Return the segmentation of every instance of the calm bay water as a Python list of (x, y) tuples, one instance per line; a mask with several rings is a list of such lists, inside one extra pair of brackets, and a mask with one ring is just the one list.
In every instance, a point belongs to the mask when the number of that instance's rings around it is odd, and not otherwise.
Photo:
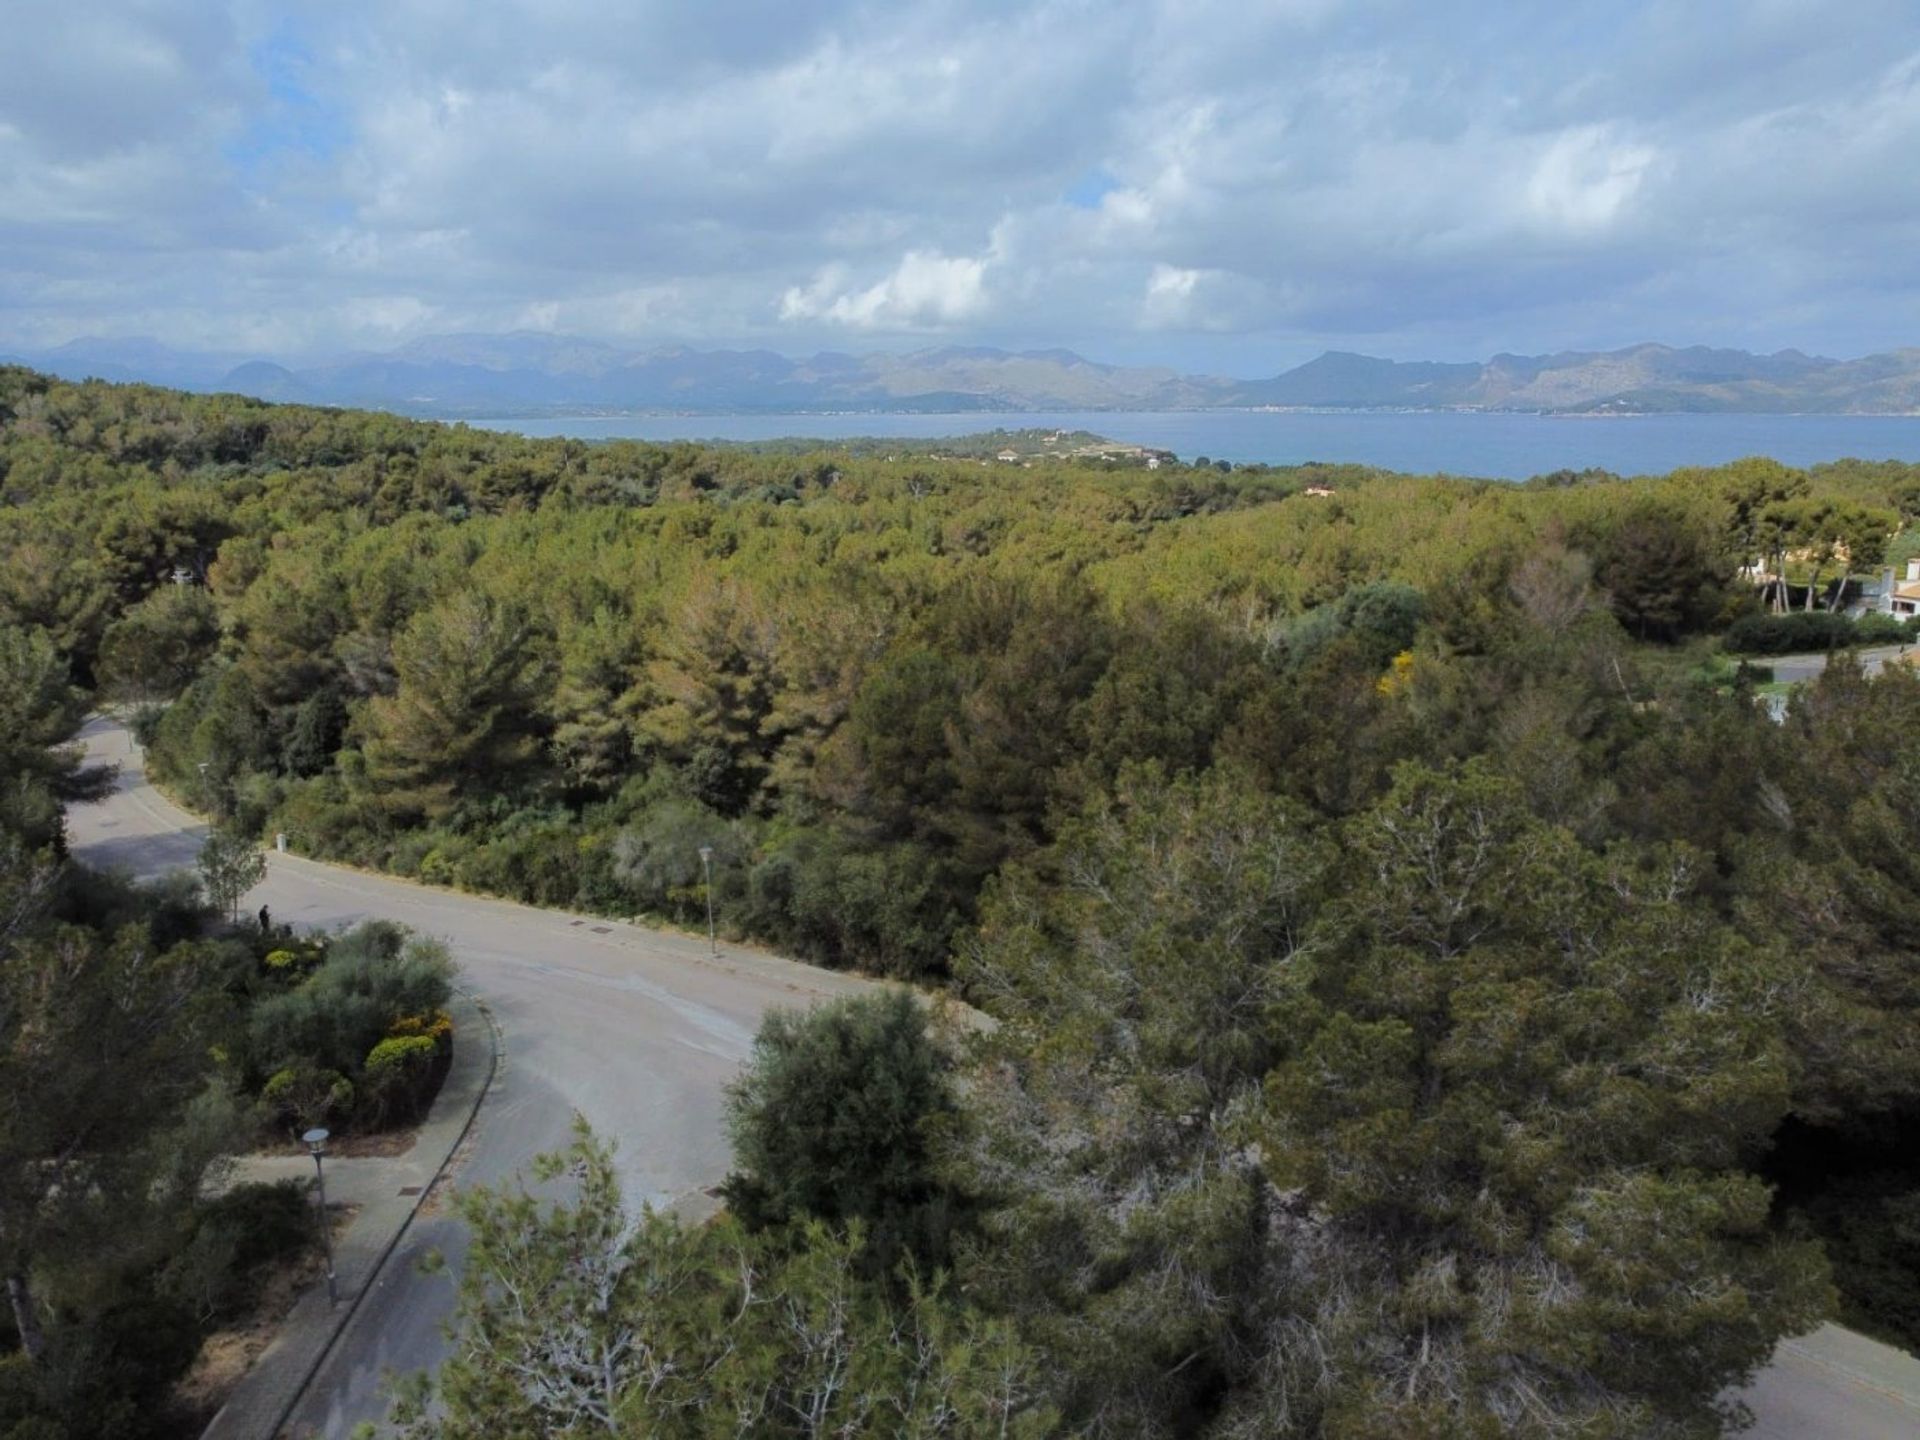
[(1245, 463), (1358, 462), (1398, 470), (1519, 479), (1560, 469), (1596, 467), (1624, 474), (1660, 473), (1685, 465), (1716, 464), (1749, 455), (1768, 455), (1797, 467), (1847, 457), (1920, 462), (1920, 416), (1665, 415), (1603, 418), (1461, 413), (1284, 413), (1215, 411), (1150, 413), (681, 415), (483, 420), (476, 425), (543, 438), (749, 441), (793, 437), (827, 440), (855, 436), (925, 439), (975, 433), (1000, 427), (1086, 430), (1116, 440), (1169, 450), (1188, 461), (1200, 456)]

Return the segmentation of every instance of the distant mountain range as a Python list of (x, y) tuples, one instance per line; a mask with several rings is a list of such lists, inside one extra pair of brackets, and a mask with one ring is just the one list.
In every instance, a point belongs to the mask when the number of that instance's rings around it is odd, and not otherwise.
[(1843, 361), (1805, 355), (1643, 345), (1610, 352), (1567, 352), (1546, 356), (1499, 355), (1484, 363), (1401, 362), (1336, 351), (1269, 379), (1242, 380), (1100, 364), (1068, 351), (946, 347), (896, 354), (823, 353), (796, 359), (763, 350), (634, 349), (580, 338), (518, 332), (428, 337), (382, 353), (364, 352), (291, 365), (241, 354), (177, 351), (150, 339), (81, 339), (49, 351), (0, 357), (65, 377), (142, 381), (204, 391), (232, 391), (271, 400), (371, 407), (438, 417), (667, 412), (980, 412), (1185, 410), (1223, 408), (1444, 409), (1573, 413), (1706, 412), (1920, 414), (1920, 348)]

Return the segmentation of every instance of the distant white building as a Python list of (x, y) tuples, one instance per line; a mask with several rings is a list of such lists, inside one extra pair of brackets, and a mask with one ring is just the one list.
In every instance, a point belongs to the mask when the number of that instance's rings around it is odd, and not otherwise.
[(1858, 596), (1848, 608), (1855, 615), (1881, 613), (1904, 619), (1920, 615), (1920, 557), (1907, 561), (1905, 580), (1897, 579), (1893, 569), (1886, 570), (1880, 579), (1862, 586)]
[[(1897, 616), (1910, 617), (1920, 613), (1920, 557), (1908, 561), (1905, 582), (1889, 584), (1888, 612)], [(1888, 579), (1891, 583), (1891, 571)]]

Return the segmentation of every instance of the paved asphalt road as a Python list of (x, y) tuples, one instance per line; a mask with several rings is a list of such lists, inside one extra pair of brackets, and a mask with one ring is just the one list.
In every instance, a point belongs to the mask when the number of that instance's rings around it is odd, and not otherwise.
[[(434, 889), (278, 854), (248, 905), (268, 904), (276, 920), (331, 927), (373, 916), (391, 918), (448, 941), (462, 964), (465, 982), (492, 1007), (505, 1035), (505, 1062), (482, 1110), (460, 1178), (467, 1183), (497, 1181), (566, 1140), (572, 1112), (583, 1112), (602, 1135), (616, 1137), (628, 1199), (668, 1203), (691, 1199), (724, 1175), (728, 1156), (721, 1125), (722, 1088), (738, 1068), (764, 1010), (857, 990), (853, 979), (727, 945), (719, 962), (695, 939)], [(1916, 1440), (1920, 1435), (1920, 1361), (1828, 1325), (1784, 1346), (1745, 1397), (1759, 1415), (1759, 1440)], [(413, 1228), (295, 1417), (294, 1434), (344, 1437), (355, 1423), (383, 1415), (382, 1375), (430, 1366), (443, 1350), (440, 1328), (453, 1298), (447, 1280), (417, 1276), (411, 1262), (432, 1247), (457, 1262), (463, 1245), (457, 1224), (435, 1217)], [(105, 802), (73, 808), (69, 825), (76, 856), (86, 863), (146, 876), (192, 865), (204, 834), (198, 823), (149, 786), (126, 731), (98, 720), (83, 734), (91, 759), (122, 765), (118, 788)]]
[[(1775, 681), (1793, 683), (1811, 680), (1825, 669), (1829, 657), (1825, 652), (1774, 657), (1755, 657), (1754, 664), (1772, 669)], [(1910, 647), (1897, 645), (1865, 648), (1853, 652), (1868, 674), (1877, 674), (1891, 658), (1905, 654)]]
[[(724, 1176), (729, 1157), (722, 1127), (722, 1097), (768, 1007), (801, 1005), (860, 988), (853, 979), (725, 944), (714, 961), (704, 940), (434, 889), (285, 855), (273, 855), (266, 880), (245, 902), (301, 927), (338, 926), (370, 917), (387, 917), (449, 942), (468, 986), (491, 1007), (504, 1035), (504, 1063), (480, 1114), (459, 1178), (464, 1183), (498, 1181), (568, 1139), (572, 1113), (582, 1112), (602, 1136), (615, 1137), (627, 1198), (663, 1204), (692, 1198)], [(295, 1417), (294, 1433), (344, 1437), (357, 1421), (384, 1416), (383, 1374), (421, 1369), (437, 1360), (453, 1294), (446, 1278), (419, 1277), (409, 1262), (433, 1247), (458, 1260), (461, 1227), (442, 1217), (414, 1226)], [(198, 822), (147, 784), (137, 750), (119, 725), (95, 720), (82, 735), (91, 759), (122, 766), (117, 790), (102, 803), (73, 807), (69, 823), (75, 856), (89, 865), (148, 876), (193, 864), (204, 834)]]

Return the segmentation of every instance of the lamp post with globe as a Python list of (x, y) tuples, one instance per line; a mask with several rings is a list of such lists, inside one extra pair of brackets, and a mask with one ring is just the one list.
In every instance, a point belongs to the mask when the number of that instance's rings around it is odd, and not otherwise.
[(711, 875), (711, 861), (714, 853), (713, 846), (702, 844), (698, 852), (702, 861), (711, 954), (718, 957), (717, 937), (715, 927)]
[(315, 1162), (321, 1234), (326, 1261), (326, 1278), (330, 1305), (337, 1305), (338, 1298), (335, 1266), (324, 1184), (323, 1160), (326, 1142), (330, 1134), (326, 1128), (313, 1128), (302, 1136)]

